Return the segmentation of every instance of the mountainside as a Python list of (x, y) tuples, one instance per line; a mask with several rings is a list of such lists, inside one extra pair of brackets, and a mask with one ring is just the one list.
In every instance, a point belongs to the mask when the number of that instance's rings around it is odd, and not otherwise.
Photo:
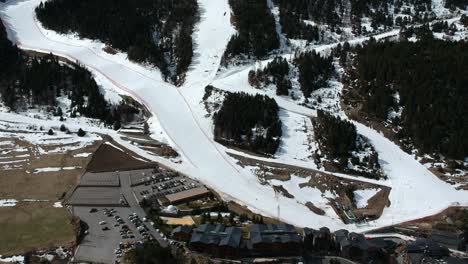
[[(137, 154), (199, 180), (218, 193), (222, 199), (236, 202), (254, 212), (302, 227), (329, 227), (334, 230), (342, 228), (361, 232), (429, 216), (451, 206), (468, 206), (467, 155), (467, 71), (466, 54), (467, 10), (462, 1), (399, 0), (395, 1), (322, 0), (316, 1), (249, 0), (123, 1), (121, 6), (109, 1), (50, 0), (44, 3), (38, 0), (13, 1), (0, 5), (0, 15), (7, 31), (2, 33), (0, 55), (10, 66), (0, 65), (2, 103), (12, 106), (30, 100), (55, 108), (57, 93), (69, 95), (79, 114), (112, 115), (111, 96), (104, 91), (119, 91), (147, 108), (147, 125), (137, 124), (147, 137), (139, 141), (132, 139), (132, 127), (125, 135), (89, 122), (84, 130), (105, 134)], [(1, 107), (0, 120), (18, 130), (37, 120), (26, 111), (16, 113)], [(143, 142), (156, 139), (169, 145), (180, 154), (180, 158), (165, 157), (148, 151)], [(32, 58), (24, 55), (7, 41), (7, 37), (21, 49), (47, 54), (51, 52), (78, 64), (63, 63), (52, 57)], [(44, 118), (38, 122), (41, 126), (57, 124), (57, 120)], [(17, 98), (12, 98), (11, 89), (15, 89)], [(13, 126), (16, 118), (21, 125)]]
[(52, 0), (41, 4), (36, 8), (37, 18), (46, 28), (54, 30), (60, 33), (76, 33), (82, 38), (98, 39), (109, 45), (106, 52), (113, 53), (113, 48), (127, 52), (129, 59), (136, 62), (147, 63), (158, 67), (165, 78), (175, 83), (181, 83), (184, 79), (184, 75), (192, 61), (193, 53), (193, 46), (191, 35), (198, 16), (198, 6), (195, 0), (172, 1), (158, 0), (160, 1), (147, 0), (141, 1), (129, 0), (121, 1), (117, 4), (111, 0), (97, 1)]

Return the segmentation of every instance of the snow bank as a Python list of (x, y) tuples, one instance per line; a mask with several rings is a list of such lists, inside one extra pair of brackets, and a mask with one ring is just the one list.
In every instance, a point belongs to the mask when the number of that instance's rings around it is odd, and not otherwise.
[(16, 206), (16, 205), (18, 201), (14, 199), (0, 199), (0, 207), (12, 207)]
[(73, 155), (73, 157), (87, 157), (93, 154), (91, 153), (81, 153)]
[(118, 147), (115, 145), (108, 141), (104, 143), (107, 145), (109, 145), (118, 150), (122, 152), (125, 152), (122, 148)]
[(53, 167), (39, 168), (35, 169), (33, 173), (36, 174), (43, 172), (54, 172), (68, 170), (72, 170), (81, 169), (80, 165), (75, 167)]
[(8, 262), (17, 263), (23, 264), (24, 262), (24, 256), (15, 256), (7, 257), (3, 258), (0, 254), (0, 262), (5, 262), (10, 263)]
[(357, 208), (363, 208), (367, 207), (368, 203), (368, 200), (378, 193), (381, 190), (379, 189), (362, 189), (358, 190), (355, 190), (354, 193), (354, 201)]

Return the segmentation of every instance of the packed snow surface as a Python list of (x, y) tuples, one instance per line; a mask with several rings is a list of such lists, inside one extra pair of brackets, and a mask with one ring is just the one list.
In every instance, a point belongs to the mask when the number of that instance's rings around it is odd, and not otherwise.
[[(56, 54), (79, 62), (84, 65), (96, 75), (105, 78), (99, 82), (109, 91), (128, 94), (146, 106), (153, 115), (154, 121), (150, 127), (151, 132), (163, 131), (168, 142), (181, 154), (183, 163), (176, 164), (164, 159), (149, 155), (144, 151), (120, 139), (114, 131), (100, 128), (85, 127), (87, 131), (104, 133), (114, 137), (118, 143), (146, 158), (158, 161), (200, 180), (220, 193), (224, 198), (235, 200), (256, 212), (275, 217), (280, 206), (282, 220), (300, 226), (318, 227), (327, 226), (332, 229), (345, 228), (352, 230), (363, 231), (433, 214), (452, 205), (468, 205), (468, 192), (457, 191), (449, 185), (441, 181), (413, 158), (374, 130), (357, 123), (358, 132), (369, 139), (379, 154), (380, 162), (388, 177), (388, 181), (380, 181), (381, 184), (393, 187), (390, 196), (391, 206), (385, 209), (382, 217), (366, 226), (346, 226), (334, 215), (317, 216), (302, 203), (321, 194), (310, 188), (297, 189), (297, 182), (285, 183), (285, 187), (298, 194), (298, 199), (289, 199), (281, 196), (277, 197), (270, 186), (260, 184), (257, 178), (249, 169), (238, 166), (235, 160), (226, 154), (226, 148), (214, 142), (211, 124), (205, 117), (203, 109), (200, 105), (206, 85), (214, 83), (216, 87), (227, 90), (236, 90), (257, 93), (261, 91), (251, 89), (246, 80), (238, 78), (248, 72), (248, 67), (239, 70), (240, 74), (233, 72), (217, 75), (221, 58), (228, 40), (235, 31), (230, 23), (230, 11), (228, 0), (198, 0), (201, 7), (201, 20), (196, 27), (193, 35), (196, 47), (194, 60), (187, 75), (185, 84), (178, 88), (163, 81), (160, 72), (155, 69), (147, 68), (128, 61), (124, 54), (109, 55), (102, 51), (103, 43), (89, 40), (80, 40), (73, 36), (62, 36), (53, 32), (43, 29), (34, 17), (34, 8), (42, 1), (38, 0), (27, 0), (21, 1), (11, 0), (4, 4), (0, 4), (0, 15), (7, 28), (9, 36), (20, 48)], [(286, 98), (274, 96), (282, 110), (308, 117), (316, 116), (315, 111), (305, 108)], [(295, 158), (304, 159), (304, 149), (295, 151), (288, 146), (279, 153), (281, 162), (299, 162)], [(0, 112), (0, 119), (17, 120), (18, 115)], [(327, 52), (337, 44), (312, 47), (320, 52)], [(399, 30), (393, 30), (374, 37), (377, 38), (397, 35)], [(38, 122), (32, 117), (22, 117), (17, 121), (33, 123)], [(350, 41), (351, 45), (363, 42), (367, 37)], [(55, 121), (39, 120), (45, 125)], [(302, 161), (304, 166), (312, 166), (308, 163)]]

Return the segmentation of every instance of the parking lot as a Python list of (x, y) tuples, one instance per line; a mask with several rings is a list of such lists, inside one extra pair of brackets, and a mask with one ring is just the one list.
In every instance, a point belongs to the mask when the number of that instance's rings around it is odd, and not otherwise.
[[(67, 204), (71, 206), (72, 213), (89, 225), (88, 232), (77, 249), (74, 262), (113, 263), (119, 260), (128, 244), (141, 243), (142, 241), (155, 239), (164, 247), (169, 245), (167, 238), (158, 230), (153, 227), (151, 222), (147, 220), (144, 210), (140, 207), (139, 202), (145, 198), (159, 199), (169, 201), (168, 197), (180, 195), (184, 197), (208, 193), (210, 192), (199, 182), (180, 175), (175, 172), (156, 167), (145, 169), (96, 173), (87, 173), (83, 176), (79, 185), (74, 191)], [(174, 247), (178, 245), (170, 244)]]
[(140, 202), (144, 198), (153, 198), (158, 199), (169, 195), (178, 193), (197, 188), (203, 185), (197, 181), (177, 174), (155, 173), (146, 174), (144, 183), (137, 185), (133, 187), (134, 192)]
[(85, 222), (89, 225), (88, 233), (84, 238), (82, 242), (77, 249), (73, 262), (114, 263), (119, 260), (124, 252), (123, 248), (125, 244), (137, 243), (146, 239), (151, 240), (153, 237), (151, 223), (146, 221), (143, 216), (139, 215), (130, 208), (126, 207), (107, 208), (101, 207), (72, 207), (73, 214), (77, 215)]

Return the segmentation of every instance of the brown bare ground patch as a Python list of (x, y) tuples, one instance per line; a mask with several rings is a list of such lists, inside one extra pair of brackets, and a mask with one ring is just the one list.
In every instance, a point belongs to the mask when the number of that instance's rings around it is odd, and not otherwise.
[[(18, 138), (1, 138), (0, 141), (14, 141), (14, 147), (3, 145), (1, 157), (8, 157), (2, 160), (26, 160), (19, 163), (11, 163), (20, 165), (20, 168), (6, 169), (0, 166), (0, 199), (15, 199), (21, 201), (14, 207), (0, 207), (0, 254), (6, 255), (23, 253), (34, 250), (58, 246), (73, 246), (75, 242), (75, 233), (68, 213), (65, 208), (54, 208), (53, 203), (62, 198), (77, 184), (80, 177), (83, 173), (91, 157), (74, 157), (74, 155), (82, 153), (93, 153), (98, 148), (100, 141), (95, 142), (85, 147), (74, 150), (65, 150), (60, 153), (41, 154), (39, 147), (43, 150), (55, 149), (64, 146), (51, 141), (54, 146), (43, 144), (39, 146), (31, 144)], [(35, 169), (47, 168), (54, 168), (73, 167), (78, 167), (81, 169), (34, 173)], [(23, 199), (48, 200), (48, 202), (22, 202)]]
[(321, 215), (325, 215), (325, 211), (320, 208), (316, 206), (311, 202), (310, 201), (305, 204), (310, 210), (316, 214)]
[[(111, 144), (125, 151), (125, 153), (108, 144), (102, 144), (93, 156), (87, 167), (87, 171), (92, 172), (114, 171), (117, 170), (126, 170), (154, 166), (154, 163), (147, 160), (128, 150), (112, 140), (108, 139)], [(134, 158), (136, 157), (140, 159)]]
[[(81, 158), (72, 157), (76, 154), (83, 153), (93, 153), (97, 148), (98, 142), (78, 150), (71, 150), (61, 154), (39, 154), (36, 146), (24, 141), (17, 139), (10, 139), (14, 140), (17, 147), (26, 148), (28, 152), (21, 152), (20, 155), (30, 155), (25, 158), (20, 157), (15, 159), (27, 159), (28, 161), (21, 163), (22, 167), (18, 169), (10, 170), (0, 170), (0, 197), (4, 198), (23, 199), (37, 199), (56, 200), (60, 198), (74, 186), (78, 181), (91, 157)], [(78, 167), (81, 169), (50, 172), (45, 172), (33, 173), (37, 169), (49, 167), (59, 168), (66, 167)]]
[(113, 55), (117, 54), (118, 51), (113, 48), (110, 46), (105, 46), (103, 49), (103, 51), (109, 54)]

